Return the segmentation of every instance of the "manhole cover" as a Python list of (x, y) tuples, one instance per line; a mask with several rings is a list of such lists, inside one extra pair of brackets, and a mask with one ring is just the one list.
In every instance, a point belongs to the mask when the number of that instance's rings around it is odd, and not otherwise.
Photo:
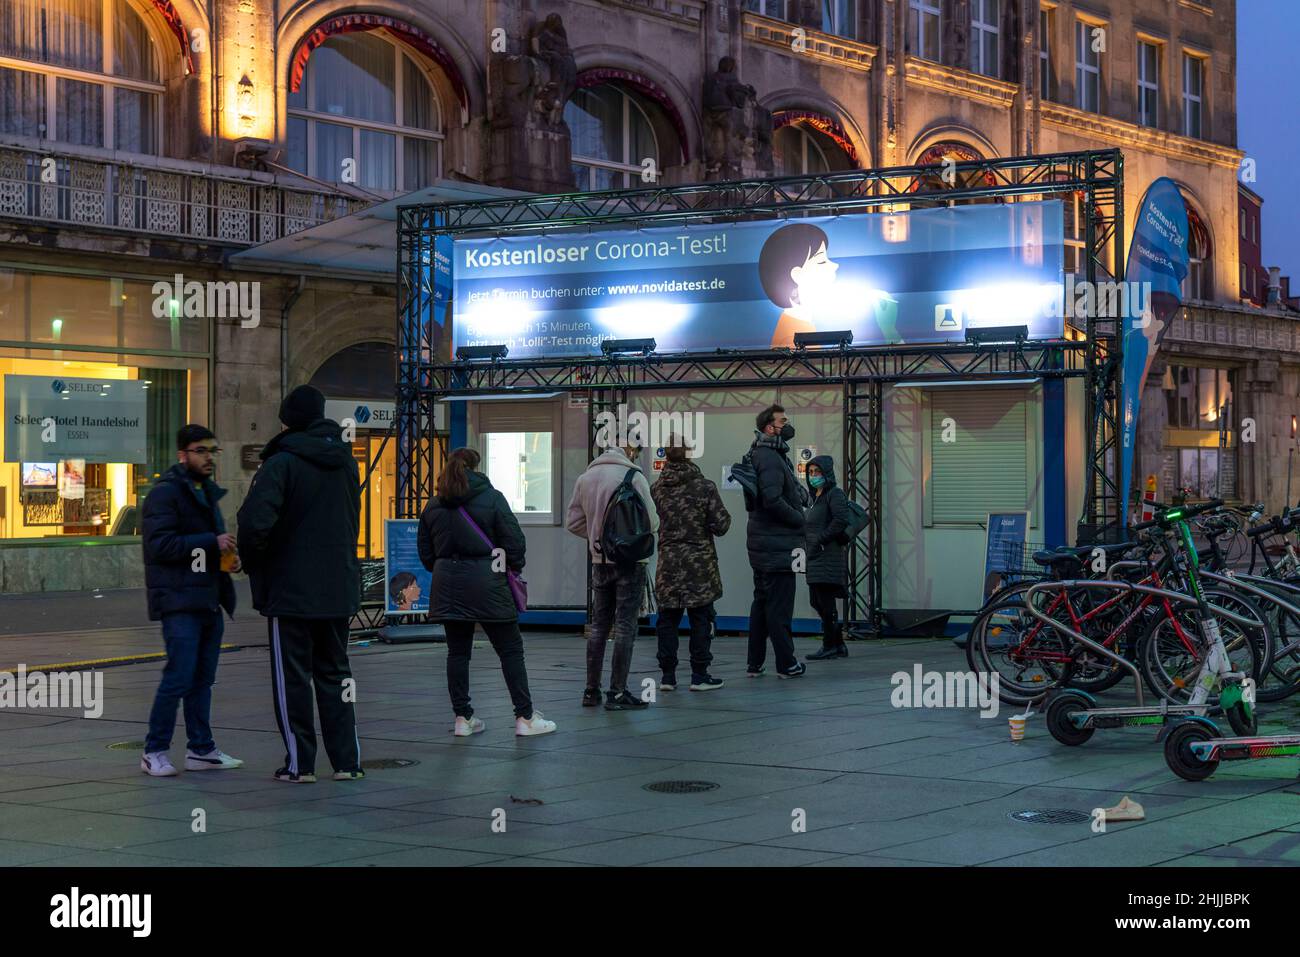
[(718, 784), (713, 782), (684, 780), (670, 780), (650, 783), (642, 787), (647, 790), (662, 793), (670, 793), (677, 794), (706, 792), (719, 788)]
[(1027, 809), (1011, 812), (1008, 816), (1014, 820), (1027, 823), (1054, 824), (1077, 824), (1090, 822), (1091, 817), (1088, 813), (1070, 809)]
[(396, 759), (375, 759), (362, 761), (361, 766), (364, 770), (380, 770), (404, 768), (418, 764), (418, 761), (411, 759), (394, 758)]
[(144, 741), (125, 741), (111, 744), (107, 746), (107, 750), (118, 750), (122, 751), (143, 750), (145, 743)]

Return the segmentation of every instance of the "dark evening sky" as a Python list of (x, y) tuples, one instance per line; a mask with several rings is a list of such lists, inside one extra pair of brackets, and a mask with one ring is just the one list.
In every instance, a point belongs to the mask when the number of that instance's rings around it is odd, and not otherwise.
[(1300, 178), (1296, 177), (1300, 153), (1300, 71), (1296, 62), (1296, 20), (1300, 12), (1298, 0), (1237, 0), (1238, 45), (1238, 147), (1257, 162), (1257, 182), (1246, 184), (1263, 197), (1263, 266), (1280, 266), (1284, 275), (1291, 275), (1293, 293), (1300, 285)]

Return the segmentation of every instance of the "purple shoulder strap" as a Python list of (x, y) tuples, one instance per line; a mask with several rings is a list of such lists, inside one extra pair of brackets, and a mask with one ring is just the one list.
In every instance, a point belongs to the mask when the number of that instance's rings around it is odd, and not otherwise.
[(491, 550), (496, 548), (485, 533), (469, 514), (463, 505), (457, 509), (465, 519), (487, 546)]

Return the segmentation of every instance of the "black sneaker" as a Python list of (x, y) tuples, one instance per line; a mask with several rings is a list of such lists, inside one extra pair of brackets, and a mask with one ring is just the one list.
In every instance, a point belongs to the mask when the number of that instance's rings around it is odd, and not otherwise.
[(693, 676), (689, 688), (692, 691), (707, 691), (724, 687), (724, 682), (707, 674), (703, 675)]
[(804, 675), (806, 671), (806, 665), (801, 662), (797, 662), (793, 667), (783, 671), (778, 671), (778, 677), (783, 679), (790, 678), (795, 678)]
[(848, 657), (848, 652), (843, 642), (835, 645), (829, 646), (825, 645), (818, 651), (805, 656), (805, 660), (824, 660), (844, 657)]
[(761, 677), (765, 672), (765, 665), (761, 665), (757, 666), (749, 666), (747, 670), (747, 676), (751, 678)]
[(607, 711), (638, 710), (648, 707), (648, 703), (634, 696), (626, 690), (618, 692), (608, 692), (604, 706)]
[(602, 693), (600, 689), (595, 687), (589, 687), (584, 690), (582, 701), (582, 706), (587, 707), (594, 707), (599, 706), (602, 702)]
[(659, 685), (659, 690), (664, 691), (671, 691), (676, 690), (677, 682), (674, 674), (666, 673), (661, 677)]
[(313, 772), (295, 773), (290, 772), (287, 767), (282, 767), (275, 772), (274, 776), (276, 780), (289, 783), (316, 783), (317, 777)]

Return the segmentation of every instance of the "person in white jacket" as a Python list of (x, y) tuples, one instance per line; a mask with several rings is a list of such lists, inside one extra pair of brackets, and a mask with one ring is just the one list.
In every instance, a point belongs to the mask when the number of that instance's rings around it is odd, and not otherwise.
[(628, 691), (627, 684), (641, 603), (646, 587), (648, 558), (630, 567), (620, 567), (604, 559), (597, 547), (602, 535), (604, 516), (615, 491), (624, 480), (629, 469), (637, 469), (632, 485), (645, 504), (653, 534), (658, 532), (659, 521), (647, 480), (636, 463), (643, 451), (639, 445), (620, 448), (610, 448), (594, 459), (577, 481), (567, 512), (566, 528), (571, 532), (586, 539), (592, 563), (593, 617), (590, 624), (586, 655), (587, 675), (582, 704), (591, 708), (601, 704), (601, 680), (606, 644), (612, 633), (614, 644), (609, 687), (604, 702), (606, 710), (632, 710), (646, 707), (647, 703)]

